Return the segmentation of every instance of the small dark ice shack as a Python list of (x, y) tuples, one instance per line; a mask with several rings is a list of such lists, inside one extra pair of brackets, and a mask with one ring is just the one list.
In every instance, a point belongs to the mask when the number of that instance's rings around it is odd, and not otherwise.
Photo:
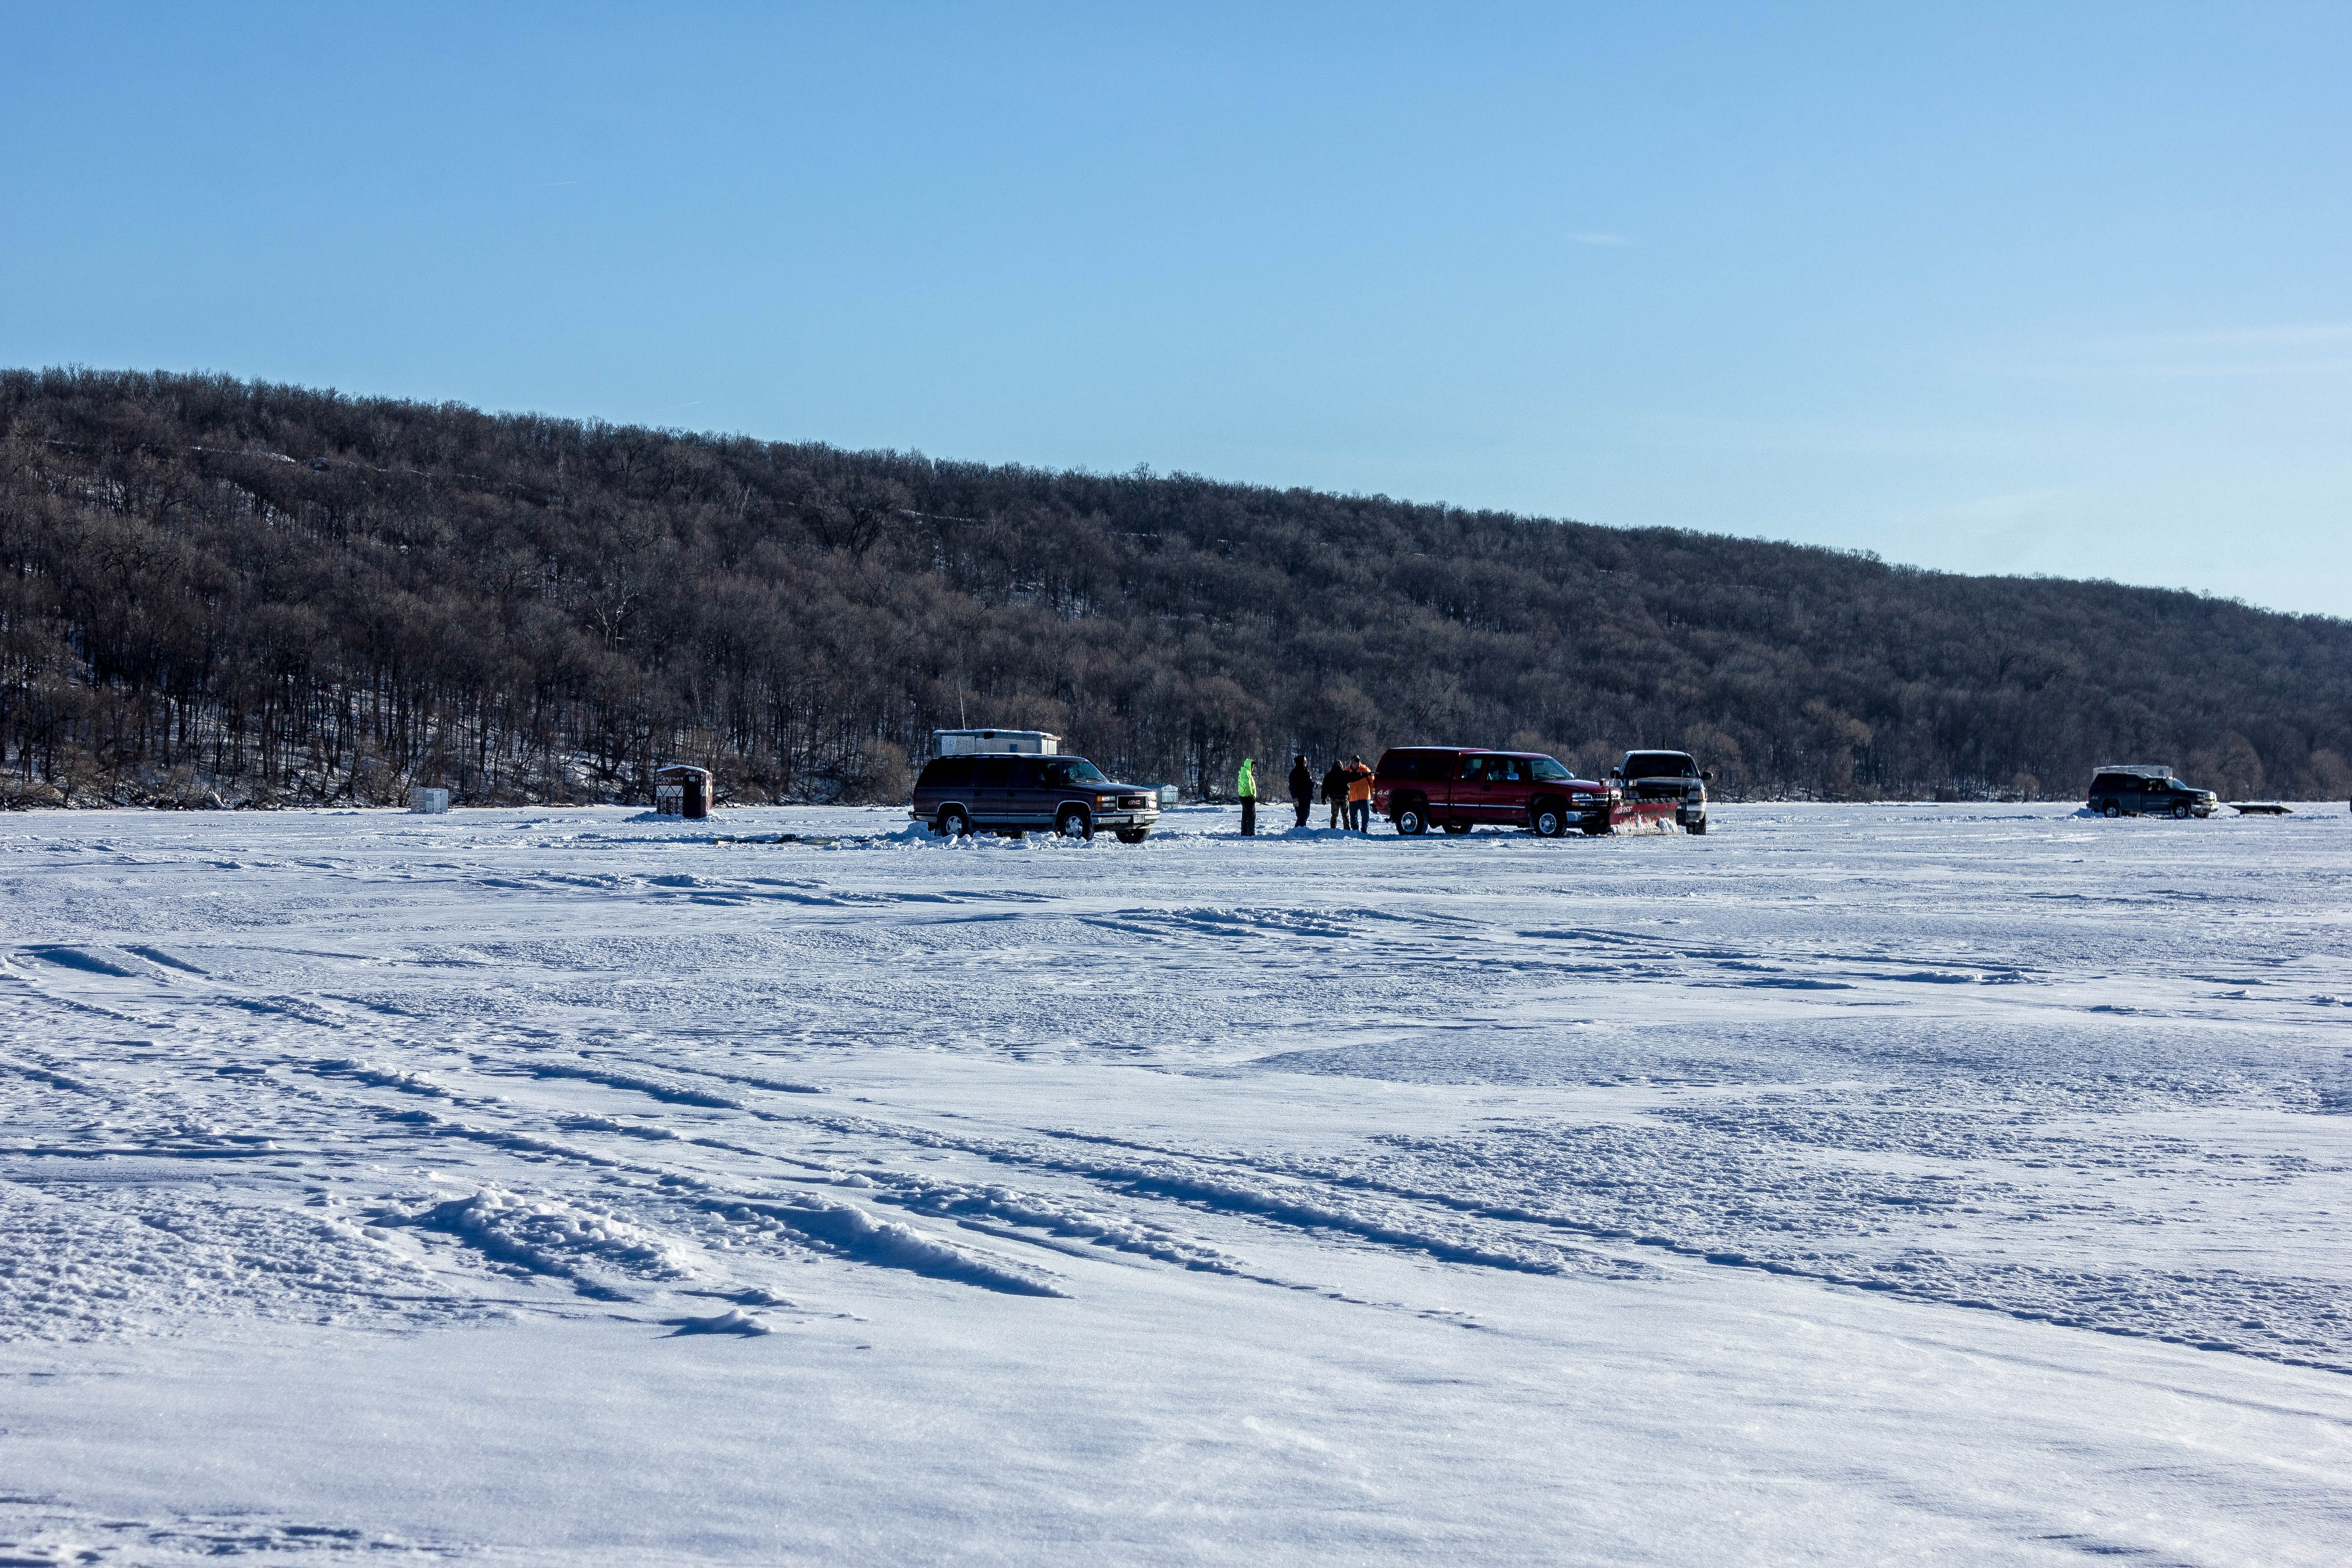
[(690, 764), (672, 763), (655, 770), (655, 805), (657, 815), (693, 819), (707, 818), (712, 795), (713, 775), (710, 770)]

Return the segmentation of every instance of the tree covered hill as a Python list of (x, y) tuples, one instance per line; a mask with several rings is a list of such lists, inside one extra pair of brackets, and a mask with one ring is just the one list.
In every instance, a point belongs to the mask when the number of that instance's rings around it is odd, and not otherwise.
[(646, 798), (650, 767), (673, 756), (708, 763), (734, 799), (898, 798), (934, 726), (1047, 727), (1121, 776), (1218, 788), (1238, 761), (1451, 741), (1547, 749), (1591, 774), (1633, 744), (1688, 747), (1735, 796), (2074, 795), (2101, 761), (2162, 761), (2227, 795), (2342, 796), (2352, 783), (2352, 623), (2109, 583), (1948, 576), (1838, 552), (1665, 530), (1628, 530), (1171, 475), (1056, 472), (477, 411), (193, 374), (0, 371), (0, 791), (15, 801), (394, 799), (411, 783), (447, 784), (467, 802)]

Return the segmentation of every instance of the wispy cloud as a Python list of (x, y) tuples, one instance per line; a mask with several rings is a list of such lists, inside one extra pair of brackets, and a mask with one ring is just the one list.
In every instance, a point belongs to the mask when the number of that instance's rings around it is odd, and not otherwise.
[(2054, 560), (2053, 551), (2091, 519), (2104, 520), (2112, 499), (2083, 485), (2036, 488), (1918, 506), (1896, 507), (1885, 514), (1885, 525), (1912, 539), (1935, 539), (1939, 558), (1951, 570), (2011, 575), (2034, 570)]
[(1625, 236), (1609, 232), (1580, 232), (1569, 237), (1574, 244), (1595, 247), (1621, 247), (1631, 243)]
[(2274, 359), (2212, 361), (2185, 361), (2124, 367), (2132, 374), (2157, 378), (2189, 379), (2210, 377), (2263, 377), (2331, 375), (2352, 371), (2352, 356), (2331, 359)]
[(2248, 348), (2330, 346), (2352, 344), (2352, 322), (2307, 322), (2263, 327), (2164, 333), (2133, 341), (2152, 344)]
[(2148, 379), (2284, 377), (2340, 374), (2352, 368), (2352, 322), (2305, 322), (2247, 327), (2187, 330), (2137, 334), (2082, 343), (2058, 356), (2017, 367), (2031, 374), (2058, 377), (2128, 377)]

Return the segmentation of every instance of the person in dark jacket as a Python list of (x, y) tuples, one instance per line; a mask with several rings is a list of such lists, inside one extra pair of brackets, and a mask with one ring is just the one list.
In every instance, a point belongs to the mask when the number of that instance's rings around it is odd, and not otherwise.
[(1307, 826), (1315, 792), (1316, 782), (1305, 755), (1296, 755), (1294, 765), (1287, 778), (1296, 813), (1296, 826)]
[(1322, 779), (1322, 796), (1329, 807), (1328, 827), (1336, 829), (1343, 826), (1343, 816), (1346, 806), (1349, 783), (1344, 762), (1336, 759)]

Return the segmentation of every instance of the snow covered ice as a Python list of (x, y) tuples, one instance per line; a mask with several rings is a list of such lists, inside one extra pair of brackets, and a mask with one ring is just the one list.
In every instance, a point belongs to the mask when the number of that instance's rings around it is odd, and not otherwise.
[[(2063, 806), (1724, 806), (1711, 836), (1604, 841), (1233, 834), (1230, 814), (1179, 810), (1149, 844), (933, 840), (888, 812), (775, 808), (670, 824), (623, 810), (9, 816), (0, 834), (0, 1563), (477, 1559), (502, 1563), (2065, 1563), (2109, 1554), (2170, 1563), (2339, 1563), (2352, 1554), (2352, 826), (2341, 812), (2198, 823), (2089, 821)], [(787, 831), (838, 842), (720, 843)]]

